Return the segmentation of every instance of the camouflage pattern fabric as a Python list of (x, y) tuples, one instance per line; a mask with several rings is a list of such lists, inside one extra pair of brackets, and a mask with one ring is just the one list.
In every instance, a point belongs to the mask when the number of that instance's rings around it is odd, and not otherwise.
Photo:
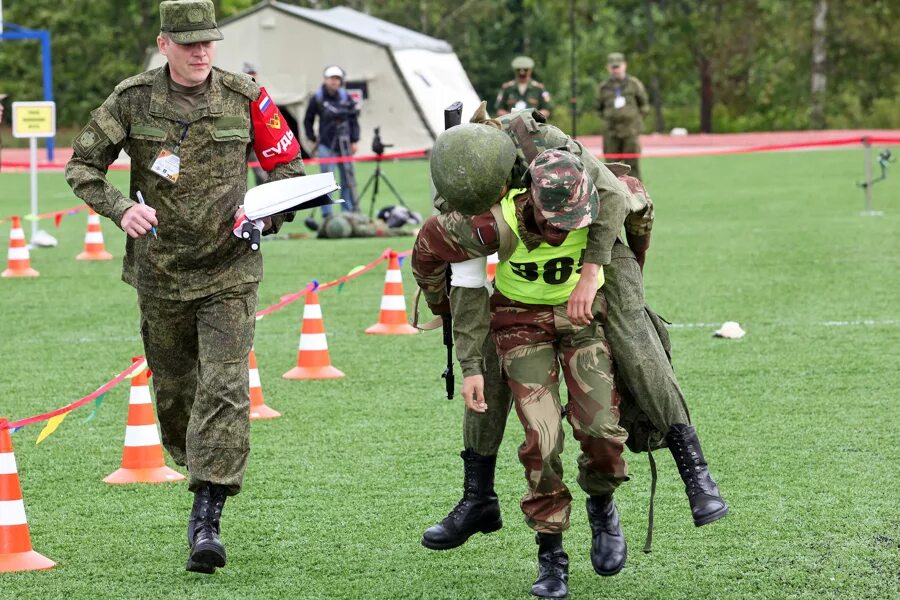
[(334, 214), (327, 216), (320, 225), (317, 231), (317, 238), (324, 239), (360, 238), (377, 237), (397, 237), (414, 235), (411, 231), (400, 228), (390, 228), (384, 223), (379, 220), (373, 221), (363, 214), (347, 212), (349, 213)]
[(552, 111), (553, 107), (551, 96), (543, 84), (531, 78), (525, 88), (524, 93), (520, 92), (517, 80), (511, 80), (504, 83), (498, 93), (494, 107), (495, 112), (502, 110), (512, 113), (526, 109), (545, 110)]
[(190, 475), (189, 489), (194, 492), (203, 481), (226, 486), (232, 495), (240, 491), (249, 453), (249, 379), (248, 358), (254, 335), (258, 284), (251, 281), (190, 301), (179, 301), (138, 294), (141, 317), (141, 333), (148, 365), (151, 369), (163, 444), (176, 463), (187, 467)]
[[(641, 154), (641, 149), (640, 140), (639, 136), (619, 136), (612, 132), (605, 132), (603, 135), (603, 155), (633, 154)], [(622, 158), (617, 157), (612, 159), (622, 162), (630, 166), (632, 176), (640, 178), (640, 162), (638, 157)]]
[[(623, 81), (610, 77), (599, 86), (597, 100), (597, 108), (604, 120), (604, 133), (610, 132), (620, 138), (637, 137), (643, 130), (643, 117), (649, 113), (650, 104), (646, 89), (640, 80), (627, 74)], [(624, 98), (624, 105), (616, 109), (616, 97)]]
[[(229, 234), (236, 211), (246, 193), (247, 157), (253, 142), (249, 103), (259, 97), (259, 86), (247, 75), (212, 69), (205, 105), (184, 115), (177, 111), (170, 97), (168, 66), (124, 80), (93, 114), (91, 121), (74, 140), (74, 153), (66, 169), (66, 178), (76, 195), (101, 214), (120, 226), (123, 213), (136, 203), (136, 192), (140, 190), (148, 205), (156, 209), (158, 237), (127, 238), (122, 279), (146, 295), (162, 298), (192, 300), (241, 283), (260, 281), (263, 270), (261, 253), (251, 251), (245, 241)], [(105, 173), (124, 147), (131, 158), (130, 192), (127, 198), (106, 180)], [(180, 144), (181, 172), (175, 184), (149, 170), (161, 150), (170, 150)], [(271, 171), (272, 181), (304, 174), (300, 157)], [(276, 233), (287, 216), (273, 216), (273, 227), (265, 233)]]
[(525, 470), (528, 492), (520, 503), (527, 524), (537, 532), (558, 533), (568, 528), (572, 495), (564, 482), (561, 455), (564, 445), (559, 388), (559, 370), (562, 365), (569, 397), (567, 418), (580, 445), (578, 484), (589, 495), (611, 494), (627, 478), (627, 466), (622, 456), (627, 432), (618, 425), (619, 412), (612, 357), (604, 336), (601, 320), (605, 310), (605, 299), (599, 291), (594, 304), (595, 320), (586, 327), (574, 325), (568, 318), (565, 306), (527, 305), (507, 299), (498, 292), (492, 298), (492, 332), (504, 374), (515, 399), (516, 411), (525, 430), (525, 440), (518, 453)]
[(223, 36), (217, 28), (214, 6), (211, 0), (167, 0), (160, 3), (159, 7), (161, 24), (160, 31), (167, 34), (178, 44), (187, 44), (223, 40)]
[[(502, 377), (495, 345), (491, 336), (487, 335), (490, 318), (488, 291), (484, 288), (471, 288), (451, 287), (450, 305), (453, 312), (454, 344), (464, 377), (479, 374), (484, 376), (484, 393), (488, 410), (483, 414), (464, 409), (463, 430), (464, 448), (473, 450), (483, 456), (495, 456), (499, 449), (512, 403), (512, 397), (509, 389)], [(480, 323), (484, 327), (472, 327)]]
[(604, 322), (607, 338), (615, 354), (617, 371), (617, 382), (621, 395), (621, 424), (629, 433), (627, 444), (632, 451), (640, 452), (665, 446), (664, 436), (674, 424), (691, 424), (686, 403), (671, 364), (671, 346), (663, 323), (645, 303), (641, 272), (633, 252), (624, 244), (618, 241), (613, 250), (613, 259), (605, 269), (606, 279), (603, 290), (608, 302), (608, 312)]
[(596, 218), (599, 211), (599, 198), (595, 187), (585, 172), (581, 161), (573, 154), (565, 150), (551, 149), (540, 153), (530, 165), (526, 179), (529, 184), (534, 203), (549, 224), (559, 229), (571, 231), (588, 227)]

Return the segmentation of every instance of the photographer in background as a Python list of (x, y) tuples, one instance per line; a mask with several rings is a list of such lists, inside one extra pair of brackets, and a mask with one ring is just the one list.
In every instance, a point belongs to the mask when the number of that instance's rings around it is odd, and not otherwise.
[[(357, 105), (343, 86), (346, 74), (338, 65), (326, 67), (323, 73), (324, 81), (318, 90), (311, 96), (304, 118), (304, 127), (307, 138), (316, 145), (318, 158), (345, 157), (351, 156), (356, 153), (360, 132), (357, 116), (358, 112)], [(336, 165), (340, 173), (341, 194), (344, 201), (343, 211), (356, 212), (356, 186), (352, 161), (345, 162), (328, 162), (320, 164), (321, 172), (333, 172)], [(329, 216), (333, 210), (330, 204), (322, 207), (323, 218)], [(319, 136), (314, 133), (314, 121), (318, 115), (319, 121)]]

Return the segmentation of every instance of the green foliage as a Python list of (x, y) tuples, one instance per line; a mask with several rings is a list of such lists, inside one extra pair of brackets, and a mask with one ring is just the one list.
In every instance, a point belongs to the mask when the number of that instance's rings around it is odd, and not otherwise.
[[(478, 94), (492, 104), (501, 83), (513, 77), (509, 64), (514, 55), (526, 53), (536, 60), (535, 77), (546, 85), (556, 104), (553, 121), (571, 127), (572, 36), (569, 9), (575, 8), (575, 49), (579, 134), (596, 133), (602, 128), (594, 107), (597, 87), (606, 77), (606, 53), (619, 50), (626, 54), (630, 73), (640, 78), (661, 108), (662, 123), (652, 115), (646, 120), (646, 131), (682, 126), (696, 131), (700, 125), (700, 64), (706, 65), (709, 78), (708, 101), (713, 131), (803, 129), (809, 126), (813, 1), (785, 2), (778, 0), (614, 0), (602, 3), (591, 0), (504, 0), (492, 3), (461, 0), (291, 0), (286, 3), (325, 9), (342, 4), (452, 43)], [(5, 0), (5, 21), (52, 32), (55, 93), (60, 126), (79, 126), (120, 80), (142, 70), (146, 49), (154, 47), (158, 24), (158, 0)], [(828, 0), (826, 122), (831, 127), (897, 127), (896, 93), (900, 84), (900, 38), (895, 31), (900, 15), (900, 4), (894, 0)], [(37, 42), (3, 42), (0, 50), (0, 90), (15, 99), (42, 98), (40, 63)], [(254, 6), (254, 0), (215, 0), (220, 19)]]

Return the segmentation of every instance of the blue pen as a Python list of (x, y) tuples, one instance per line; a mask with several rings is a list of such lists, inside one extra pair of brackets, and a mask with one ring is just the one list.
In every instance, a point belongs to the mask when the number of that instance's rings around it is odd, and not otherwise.
[[(145, 205), (147, 205), (146, 204), (140, 191), (137, 191), (137, 198), (140, 204)], [(158, 239), (158, 237), (156, 229), (154, 226), (151, 226), (151, 230), (154, 237)]]

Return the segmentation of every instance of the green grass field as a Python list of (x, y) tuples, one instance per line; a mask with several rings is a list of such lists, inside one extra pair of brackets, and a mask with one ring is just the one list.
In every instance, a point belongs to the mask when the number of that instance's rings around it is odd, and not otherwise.
[[(576, 443), (564, 455), (574, 496), (573, 525), (566, 537), (572, 598), (895, 598), (900, 596), (900, 374), (900, 172), (874, 188), (880, 218), (862, 217), (861, 151), (826, 152), (644, 160), (658, 218), (645, 274), (648, 301), (674, 325), (675, 364), (714, 475), (732, 508), (726, 520), (695, 529), (672, 459), (661, 451), (654, 552), (643, 555), (650, 470), (645, 456), (629, 454), (631, 481), (616, 494), (630, 551), (625, 571), (612, 579), (595, 576), (588, 557), (589, 531), (575, 477)], [(34, 548), (59, 563), (52, 571), (0, 575), (0, 598), (526, 598), (535, 575), (536, 547), (517, 506), (526, 485), (515, 452), (523, 433), (512, 416), (498, 462), (498, 486), (506, 527), (450, 552), (432, 553), (418, 543), (423, 529), (445, 515), (461, 494), (461, 401), (443, 399), (441, 334), (396, 337), (363, 335), (376, 320), (385, 271), (382, 266), (321, 297), (332, 362), (348, 375), (342, 380), (299, 382), (280, 379), (295, 363), (302, 302), (260, 320), (255, 342), (266, 402), (285, 416), (253, 424), (253, 450), (243, 493), (225, 506), (223, 533), (230, 564), (212, 577), (186, 573), (185, 523), (192, 499), (184, 484), (126, 487), (106, 485), (100, 480), (119, 466), (128, 398), (127, 384), (111, 392), (93, 421), (83, 422), (91, 408), (78, 409), (47, 441), (35, 447), (39, 424), (13, 434)], [(39, 280), (0, 280), (0, 414), (15, 419), (55, 409), (96, 389), (141, 354), (135, 293), (119, 279), (124, 235), (106, 220), (102, 226), (114, 261), (84, 264), (73, 259), (83, 244), (85, 216), (66, 217), (57, 231), (60, 247), (31, 252)], [(412, 238), (335, 241), (307, 239), (264, 242), (266, 276), (259, 295), (262, 308), (315, 279), (329, 281), (374, 258), (388, 245), (410, 249)], [(388, 163), (384, 169), (414, 207), (427, 212), (428, 188), (426, 162)], [(0, 216), (28, 212), (28, 174), (1, 173)], [(78, 205), (59, 173), (40, 176), (42, 212)], [(711, 332), (725, 320), (737, 320), (749, 333), (739, 341), (713, 339)], [(403, 266), (408, 302), (414, 289), (408, 264)], [(302, 232), (301, 218), (284, 231)], [(113, 181), (124, 186), (127, 174), (117, 172)]]

